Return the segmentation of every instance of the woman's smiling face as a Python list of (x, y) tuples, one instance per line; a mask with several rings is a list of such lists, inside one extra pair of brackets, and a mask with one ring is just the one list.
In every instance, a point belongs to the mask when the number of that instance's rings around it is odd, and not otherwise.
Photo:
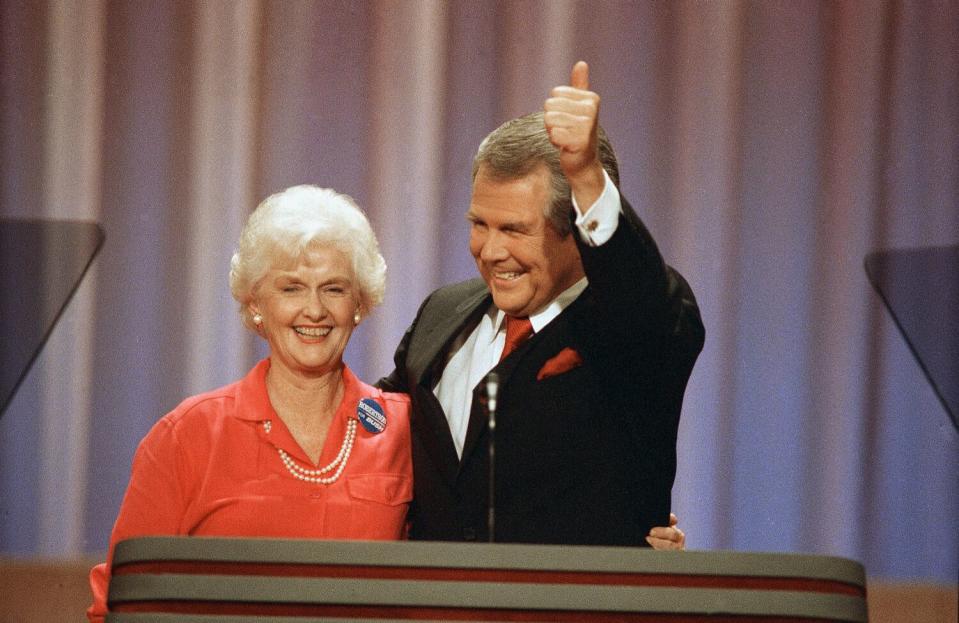
[(295, 374), (306, 377), (316, 377), (341, 367), (343, 353), (355, 327), (354, 316), (359, 308), (357, 288), (350, 259), (346, 253), (336, 248), (328, 246), (308, 250), (292, 265), (274, 265), (257, 285), (250, 307), (251, 313), (262, 316), (259, 332), (270, 345), (271, 365), (283, 367)]

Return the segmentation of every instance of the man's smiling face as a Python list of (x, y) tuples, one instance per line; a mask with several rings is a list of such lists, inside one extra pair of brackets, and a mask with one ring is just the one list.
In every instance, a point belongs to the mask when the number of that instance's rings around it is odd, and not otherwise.
[(481, 275), (490, 289), (497, 307), (511, 316), (527, 316), (540, 310), (584, 275), (578, 250), (572, 235), (561, 236), (549, 223), (544, 214), (550, 197), (549, 172), (545, 165), (536, 168), (527, 176), (510, 180), (501, 180), (489, 175), (483, 164), (475, 176), (470, 207), (466, 215), (471, 224), (470, 249)]

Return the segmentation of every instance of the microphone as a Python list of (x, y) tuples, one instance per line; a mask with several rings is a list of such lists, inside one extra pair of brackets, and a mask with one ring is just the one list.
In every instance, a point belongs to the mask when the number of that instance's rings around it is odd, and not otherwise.
[(495, 532), (495, 438), (496, 418), (497, 398), (499, 382), (498, 374), (494, 371), (487, 374), (486, 381), (487, 409), (489, 442), (488, 441), (489, 475), (488, 508), (488, 539), (490, 543), (494, 542)]

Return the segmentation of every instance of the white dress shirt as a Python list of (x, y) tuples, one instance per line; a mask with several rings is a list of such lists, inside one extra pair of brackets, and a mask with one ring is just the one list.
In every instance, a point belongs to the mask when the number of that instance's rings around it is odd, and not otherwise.
[[(498, 364), (505, 342), (505, 314), (492, 304), (472, 332), (461, 334), (451, 346), (449, 358), (439, 381), (433, 390), (446, 415), (457, 453), (461, 458), (470, 414), (473, 389), (487, 373)], [(577, 216), (575, 223), (584, 241), (591, 246), (599, 246), (608, 241), (616, 230), (621, 209), (619, 192), (604, 170), (605, 184), (603, 192), (593, 205), (583, 214), (573, 198), (573, 203)], [(535, 333), (543, 329), (583, 292), (589, 282), (583, 277), (539, 311), (529, 316)]]

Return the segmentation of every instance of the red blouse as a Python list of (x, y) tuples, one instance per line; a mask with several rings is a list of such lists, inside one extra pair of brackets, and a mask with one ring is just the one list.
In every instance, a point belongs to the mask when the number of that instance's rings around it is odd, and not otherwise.
[(135, 452), (130, 481), (111, 535), (108, 563), (95, 566), (89, 576), (95, 601), (86, 614), (91, 621), (101, 621), (105, 615), (109, 565), (115, 543), (128, 537), (154, 535), (238, 536), (333, 539), (398, 539), (404, 536), (405, 519), (413, 491), (410, 440), (410, 402), (405, 394), (385, 393), (358, 380), (348, 368), (343, 368), (344, 396), (331, 424), (318, 465), (325, 466), (335, 459), (344, 441), (350, 419), (356, 419), (361, 401), (372, 397), (385, 412), (385, 429), (374, 434), (357, 422), (356, 438), (342, 474), (333, 484), (319, 484), (296, 479), (282, 462), (278, 449), (286, 451), (301, 467), (315, 468), (270, 405), (265, 380), (270, 363), (268, 358), (257, 364), (243, 379), (225, 387), (187, 399), (153, 426)]

